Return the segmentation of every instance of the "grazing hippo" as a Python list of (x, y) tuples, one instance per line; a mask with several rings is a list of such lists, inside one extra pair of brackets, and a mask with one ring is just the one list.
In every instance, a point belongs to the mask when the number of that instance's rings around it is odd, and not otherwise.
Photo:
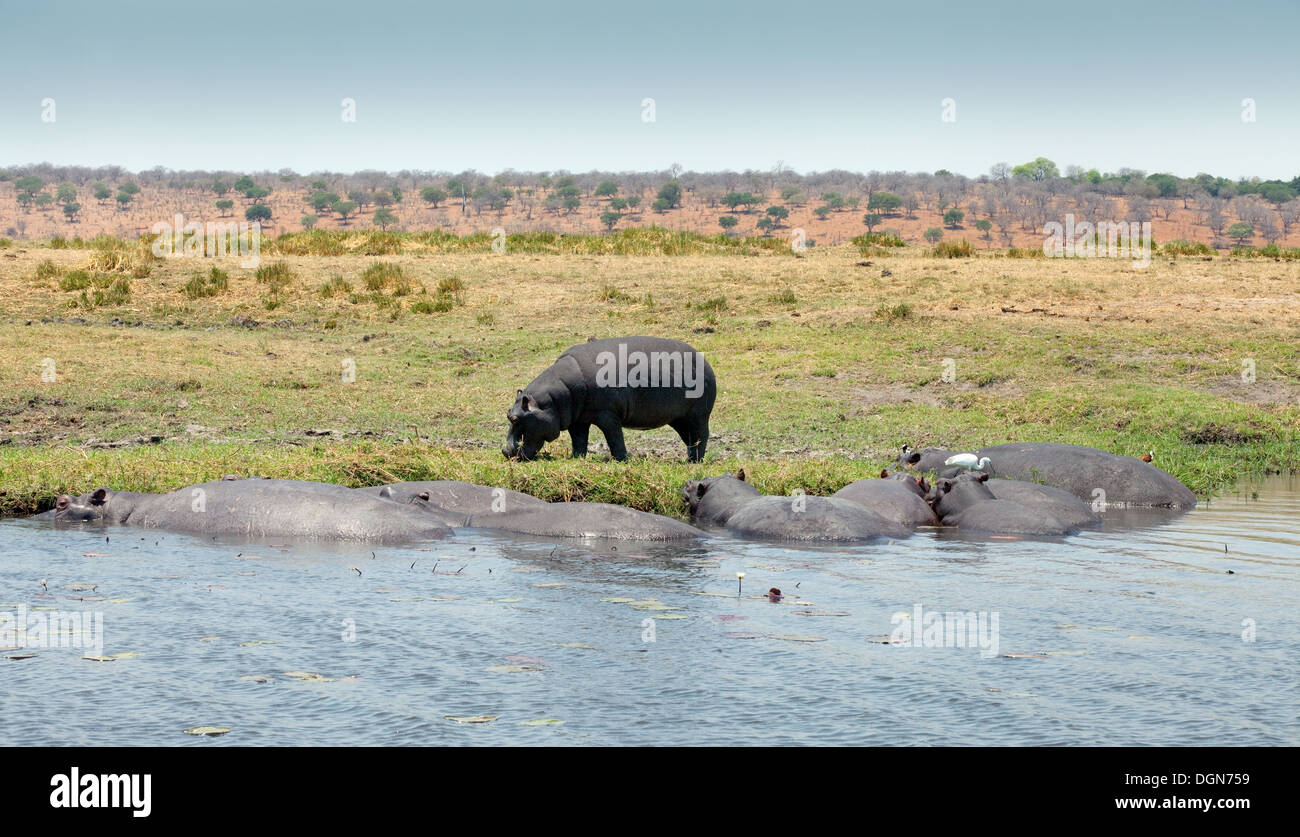
[(1107, 505), (1193, 509), (1197, 502), (1195, 494), (1174, 477), (1154, 466), (1135, 457), (1121, 456), (1089, 447), (1052, 443), (1011, 443), (982, 448), (977, 455), (989, 458), (997, 475), (1003, 478), (1039, 482), (1066, 490), (1086, 503), (1101, 502)]
[(1069, 492), (1052, 486), (1015, 480), (992, 478), (985, 483), (996, 499), (1014, 501), (1028, 507), (1042, 509), (1067, 525), (1079, 527), (1098, 525), (1102, 520), (1087, 504)]
[(341, 486), (322, 483), (266, 479), (207, 482), (165, 494), (134, 493), (100, 488), (76, 498), (61, 495), (55, 505), (55, 523), (108, 523), (202, 535), (262, 539), (314, 539), (402, 544), (446, 537), (451, 530), (429, 514), (376, 497), (370, 497)]
[(506, 511), (550, 505), (545, 501), (527, 494), (507, 489), (451, 480), (405, 482), (357, 489), (357, 491), (416, 506), (430, 513), (449, 526), (464, 526), (470, 516), (491, 511)]
[(587, 454), (589, 430), (593, 424), (603, 432), (613, 458), (622, 461), (627, 457), (622, 428), (651, 429), (669, 425), (683, 438), (691, 462), (701, 461), (707, 448), (709, 418), (717, 394), (714, 372), (702, 355), (684, 342), (653, 337), (626, 337), (593, 341), (569, 348), (559, 359), (518, 393), (507, 415), (510, 426), (502, 452), (507, 458), (534, 459), (542, 447), (567, 430), (571, 437), (574, 458)]
[(911, 535), (911, 529), (854, 502), (839, 497), (791, 496), (762, 496), (751, 500), (729, 515), (727, 526), (729, 532), (744, 537), (793, 541), (858, 542), (881, 538), (903, 539)]
[(745, 471), (741, 468), (735, 476), (724, 475), (689, 481), (683, 486), (683, 497), (690, 511), (691, 519), (701, 525), (725, 526), (733, 513), (750, 501), (761, 496), (760, 492), (746, 481)]
[(860, 504), (890, 520), (909, 527), (938, 525), (938, 520), (933, 510), (924, 498), (925, 488), (918, 478), (908, 474), (897, 474), (884, 477), (859, 480), (840, 489), (832, 496)]
[(705, 536), (704, 532), (678, 520), (610, 504), (581, 502), (544, 503), (542, 507), (524, 507), (514, 511), (495, 512), (489, 511), (470, 516), (469, 526), (476, 528), (550, 538), (578, 538), (647, 541), (667, 541), (691, 539)]

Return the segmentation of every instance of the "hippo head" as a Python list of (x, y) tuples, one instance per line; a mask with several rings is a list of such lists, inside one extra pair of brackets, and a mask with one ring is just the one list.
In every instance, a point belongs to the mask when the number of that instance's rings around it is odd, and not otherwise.
[(896, 461), (901, 465), (908, 468), (914, 467), (921, 460), (921, 453), (913, 449), (908, 445), (904, 444)]
[(74, 498), (67, 495), (61, 495), (57, 498), (54, 511), (56, 520), (70, 522), (102, 521), (106, 516), (107, 507), (111, 494), (108, 489), (101, 487), (93, 491)]
[(990, 477), (986, 472), (962, 473), (956, 477), (936, 479), (926, 497), (941, 519), (949, 515), (956, 515), (969, 506), (995, 497), (985, 484)]
[(560, 422), (548, 399), (518, 390), (515, 403), (507, 413), (509, 429), (502, 453), (508, 459), (518, 458), (522, 461), (534, 460), (545, 444), (558, 438), (561, 431)]
[(758, 495), (758, 491), (748, 483), (746, 471), (742, 467), (734, 475), (726, 474), (698, 480), (691, 480), (684, 484), (682, 491), (683, 499), (688, 507), (692, 518), (696, 516), (705, 497), (711, 493), (714, 499), (710, 501), (713, 506), (712, 512), (716, 514), (720, 512), (725, 520), (731, 506), (738, 505)]

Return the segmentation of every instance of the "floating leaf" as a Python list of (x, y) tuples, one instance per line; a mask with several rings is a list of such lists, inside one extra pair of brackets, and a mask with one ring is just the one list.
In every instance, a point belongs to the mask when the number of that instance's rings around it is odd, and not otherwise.
[(1007, 654), (1003, 654), (1002, 657), (1010, 659), (1047, 659), (1046, 656), (1039, 654), (1024, 654), (1011, 653)]
[(466, 724), (474, 724), (489, 723), (498, 720), (498, 716), (483, 715), (473, 716), (463, 716), (445, 715), (444, 718), (451, 721)]
[(561, 582), (555, 582), (553, 583), (541, 583), (533, 585), (534, 587), (539, 588), (553, 588), (564, 587), (567, 585)]
[(653, 618), (657, 620), (680, 620), (692, 618), (686, 614), (661, 612)]
[(94, 585), (87, 583), (77, 583), (75, 584), (64, 585), (61, 589), (72, 591), (87, 591), (96, 589), (98, 585)]
[(496, 665), (487, 667), (486, 671), (497, 673), (514, 673), (528, 671), (543, 671), (542, 666), (510, 664), (508, 665)]
[(600, 599), (601, 602), (612, 603), (631, 603), (637, 600), (629, 597), (608, 597)]
[(511, 598), (505, 598), (493, 600), (494, 602), (501, 603), (515, 603), (520, 602), (526, 600), (521, 597), (513, 597)]
[(226, 734), (230, 732), (230, 728), (214, 726), (196, 726), (182, 731), (186, 734), (201, 736), (210, 736), (214, 737)]
[(459, 601), (463, 599), (461, 597), (444, 595), (439, 595), (437, 596), (429, 597), (428, 601), (440, 602), (451, 601)]
[(777, 639), (794, 642), (817, 642), (826, 641), (826, 637), (802, 635), (767, 635), (773, 639)]
[(511, 655), (504, 658), (508, 661), (515, 663), (544, 665), (548, 662), (544, 659), (520, 655)]
[(106, 600), (107, 603), (123, 603), (133, 601), (133, 598), (126, 597), (128, 598), (115, 598)]
[(103, 662), (110, 662), (115, 661), (115, 657), (110, 656), (88, 655), (83, 655), (81, 659), (90, 661)]
[(551, 719), (539, 719), (517, 722), (518, 725), (533, 726), (555, 726), (567, 723), (563, 720), (555, 719)]
[(33, 658), (39, 655), (33, 652), (28, 652), (26, 653), (10, 654), (6, 655), (6, 659), (13, 660), (24, 660)]
[(133, 659), (142, 656), (136, 652), (122, 652), (110, 655), (116, 659)]
[(200, 637), (198, 641), (205, 642), (211, 642), (220, 640), (222, 638), (219, 636), (203, 636), (205, 637)]

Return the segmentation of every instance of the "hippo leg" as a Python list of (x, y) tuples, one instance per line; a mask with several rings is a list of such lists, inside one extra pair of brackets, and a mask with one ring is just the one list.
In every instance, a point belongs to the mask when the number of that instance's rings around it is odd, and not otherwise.
[(595, 424), (604, 434), (613, 459), (620, 461), (626, 460), (627, 453), (623, 435), (622, 425), (616, 416), (609, 412), (602, 412), (596, 417)]
[(703, 460), (707, 445), (708, 433), (708, 425), (707, 418), (700, 418), (688, 417), (675, 420), (669, 424), (679, 435), (687, 447), (689, 462), (699, 462)]
[(569, 429), (572, 442), (572, 454), (574, 458), (580, 458), (585, 457), (588, 451), (588, 445), (590, 426), (589, 424), (574, 424)]

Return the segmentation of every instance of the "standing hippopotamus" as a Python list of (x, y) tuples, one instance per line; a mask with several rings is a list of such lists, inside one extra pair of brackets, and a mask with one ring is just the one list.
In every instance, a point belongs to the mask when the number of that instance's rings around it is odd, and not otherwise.
[(705, 454), (709, 432), (709, 419), (716, 397), (716, 380), (712, 369), (702, 355), (684, 342), (653, 337), (625, 337), (593, 341), (569, 348), (559, 359), (518, 393), (507, 415), (510, 426), (502, 452), (507, 458), (534, 459), (542, 447), (567, 430), (571, 436), (573, 457), (586, 456), (590, 428), (593, 424), (603, 432), (613, 458), (622, 461), (627, 457), (622, 428), (649, 429), (670, 425), (686, 444), (689, 461), (699, 462)]
[(54, 511), (55, 522), (108, 523), (202, 535), (245, 538), (310, 539), (377, 542), (387, 544), (408, 543), (447, 537), (452, 531), (434, 517), (418, 510), (332, 484), (285, 480), (251, 479), (209, 482), (180, 489), (164, 495), (99, 489), (77, 497), (59, 496)]

